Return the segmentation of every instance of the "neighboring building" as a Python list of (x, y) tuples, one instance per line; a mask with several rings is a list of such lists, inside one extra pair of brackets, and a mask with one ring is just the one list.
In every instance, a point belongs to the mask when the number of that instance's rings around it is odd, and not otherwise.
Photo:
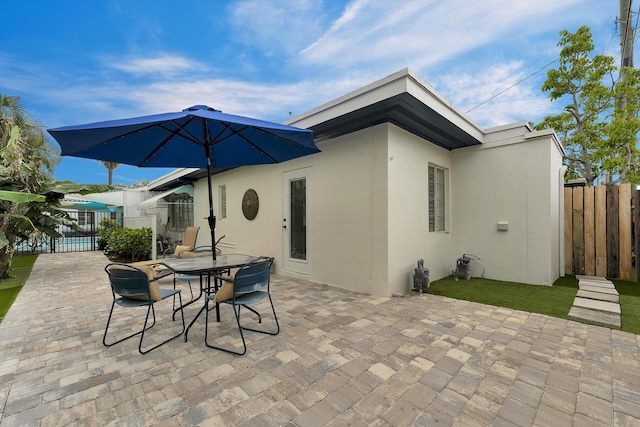
[[(563, 149), (552, 131), (535, 131), (524, 122), (484, 130), (451, 105), (411, 71), (405, 69), (290, 120), (288, 124), (313, 130), (316, 143), (323, 152), (279, 164), (243, 167), (213, 175), (216, 235), (225, 237), (220, 245), (224, 252), (275, 256), (276, 273), (381, 296), (408, 291), (417, 260), (423, 259), (432, 281), (450, 275), (458, 257), (465, 253), (480, 257), (487, 278), (550, 286), (561, 273), (563, 255), (562, 242)], [(194, 222), (201, 227), (197, 245), (210, 244), (207, 221), (208, 207), (207, 186), (203, 171), (182, 169), (168, 175), (156, 189), (167, 190), (194, 179)]]

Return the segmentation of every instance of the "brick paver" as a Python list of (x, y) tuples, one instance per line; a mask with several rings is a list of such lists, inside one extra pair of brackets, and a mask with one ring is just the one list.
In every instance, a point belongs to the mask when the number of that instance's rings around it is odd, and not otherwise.
[[(204, 347), (204, 316), (193, 326), (187, 343), (178, 338), (146, 355), (139, 355), (135, 339), (106, 349), (101, 340), (112, 297), (103, 267), (109, 262), (100, 252), (40, 255), (32, 274), (0, 327), (0, 426), (120, 425), (207, 426), (434, 426), (508, 425), (513, 426), (640, 425), (640, 341), (637, 335), (561, 319), (424, 294), (412, 294), (404, 298), (379, 298), (305, 281), (273, 276), (271, 286), (282, 333), (274, 337), (246, 331), (248, 350), (246, 356), (234, 356)], [(166, 303), (157, 305), (158, 325), (148, 333), (151, 340), (159, 340), (176, 330)], [(222, 312), (223, 322), (211, 328), (221, 342), (233, 345), (237, 336), (228, 306)], [(136, 313), (129, 310), (114, 323), (114, 331), (126, 331), (136, 319)], [(200, 306), (198, 302), (184, 311), (189, 321)], [(265, 327), (274, 319), (265, 314)]]

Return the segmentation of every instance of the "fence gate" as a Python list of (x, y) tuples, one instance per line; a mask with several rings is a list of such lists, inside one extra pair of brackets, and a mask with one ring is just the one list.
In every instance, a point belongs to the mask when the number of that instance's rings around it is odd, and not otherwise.
[(632, 279), (634, 246), (633, 221), (638, 215), (637, 209), (632, 216), (631, 184), (626, 184), (589, 187), (568, 187), (564, 188), (565, 254), (565, 273), (607, 277), (612, 278)]
[(16, 247), (16, 254), (51, 253), (93, 251), (98, 249), (98, 239), (97, 232), (100, 222), (105, 218), (114, 220), (121, 224), (123, 212), (70, 211), (70, 216), (76, 218), (78, 226), (82, 228), (82, 231), (77, 231), (65, 226), (58, 226), (58, 231), (63, 234), (63, 238), (53, 239), (45, 235), (35, 236), (27, 241)]

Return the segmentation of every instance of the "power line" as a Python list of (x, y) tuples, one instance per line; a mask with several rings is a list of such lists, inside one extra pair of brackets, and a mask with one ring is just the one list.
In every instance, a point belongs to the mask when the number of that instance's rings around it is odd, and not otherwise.
[(494, 95), (488, 99), (479, 104), (464, 113), (466, 114), (485, 104), (506, 92), (509, 90), (525, 81), (531, 77), (537, 74), (546, 68), (560, 60), (558, 58), (540, 68), (519, 81), (500, 92)]

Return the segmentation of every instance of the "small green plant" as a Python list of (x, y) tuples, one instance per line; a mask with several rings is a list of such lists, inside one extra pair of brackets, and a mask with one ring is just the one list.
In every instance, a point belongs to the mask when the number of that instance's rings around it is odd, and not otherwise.
[(98, 234), (98, 248), (104, 251), (107, 247), (109, 238), (114, 229), (118, 229), (122, 227), (117, 221), (105, 218), (100, 221), (99, 225)]
[(152, 234), (151, 228), (132, 229), (128, 228), (116, 228), (112, 229), (107, 239), (107, 243), (108, 255), (123, 259), (129, 259), (132, 261), (144, 260), (149, 259), (151, 254)]

